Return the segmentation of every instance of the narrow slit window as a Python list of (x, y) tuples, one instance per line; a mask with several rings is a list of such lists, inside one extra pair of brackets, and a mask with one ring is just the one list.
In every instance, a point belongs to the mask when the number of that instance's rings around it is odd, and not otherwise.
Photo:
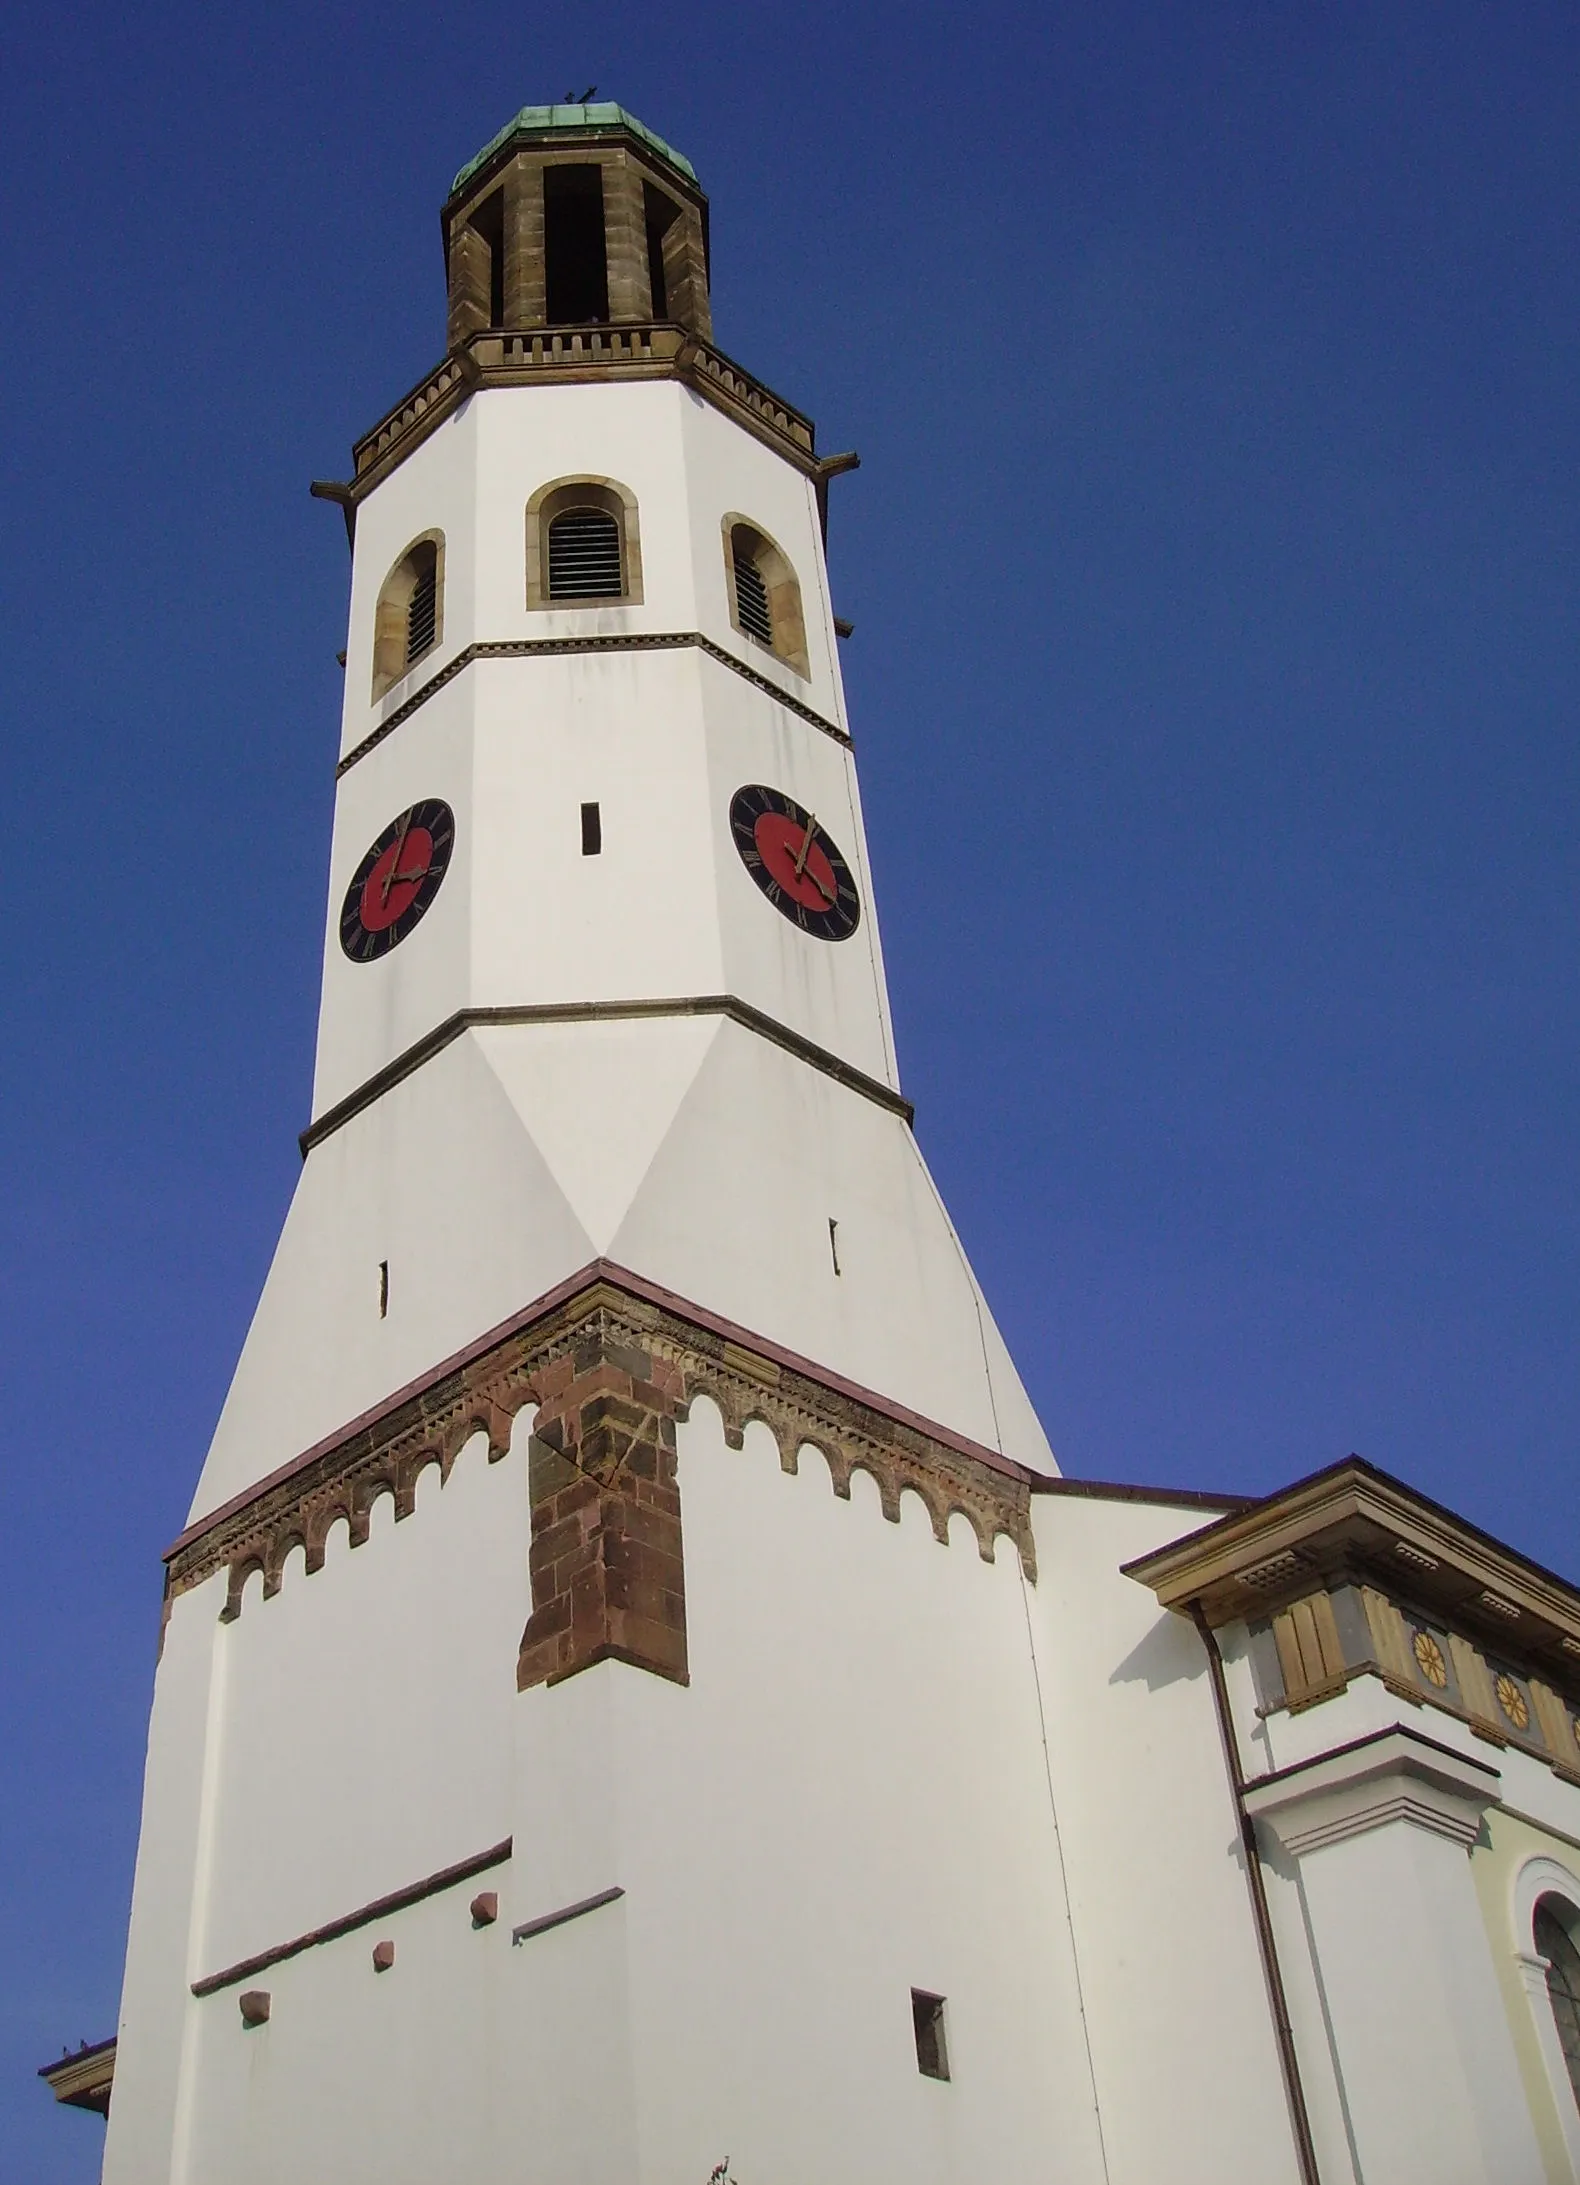
[(913, 1989), (911, 1995), (913, 2022), (918, 2068), (922, 2075), (946, 2081), (950, 2078), (945, 2037), (945, 1998)]
[(583, 856), (593, 856), (601, 854), (601, 824), (600, 807), (597, 802), (584, 802), (581, 806), (581, 846)]
[(548, 597), (555, 599), (621, 598), (624, 591), (620, 528), (614, 516), (602, 508), (574, 508), (554, 517), (548, 528)]

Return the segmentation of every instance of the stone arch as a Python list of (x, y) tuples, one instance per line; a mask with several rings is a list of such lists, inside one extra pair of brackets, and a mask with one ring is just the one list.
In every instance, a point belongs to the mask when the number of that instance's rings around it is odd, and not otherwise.
[(371, 699), (376, 702), (423, 657), (437, 650), (443, 640), (445, 539), (442, 530), (425, 531), (407, 545), (382, 584), (375, 607)]
[(772, 536), (738, 512), (728, 512), (722, 520), (725, 569), (731, 623), (738, 632), (763, 648), (805, 679), (810, 673), (801, 589), (792, 564)]
[[(526, 512), (526, 606), (532, 610), (598, 605), (639, 605), (643, 599), (642, 561), (638, 505), (634, 493), (619, 481), (598, 474), (564, 476), (541, 485), (528, 500)], [(602, 591), (582, 596), (551, 589), (551, 529), (561, 519), (583, 515), (604, 517), (611, 524), (620, 552), (619, 591)]]

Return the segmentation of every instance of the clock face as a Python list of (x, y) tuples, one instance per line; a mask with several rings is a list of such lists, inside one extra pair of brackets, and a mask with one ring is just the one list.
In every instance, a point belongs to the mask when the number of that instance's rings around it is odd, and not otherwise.
[(346, 892), (340, 917), (340, 943), (345, 954), (354, 962), (369, 962), (385, 954), (412, 931), (430, 907), (444, 878), (454, 843), (455, 825), (451, 808), (440, 799), (425, 799), (413, 805), (385, 829), (364, 856)]
[(774, 907), (808, 934), (829, 941), (846, 939), (857, 930), (861, 912), (859, 895), (848, 865), (830, 836), (794, 800), (764, 785), (738, 789), (730, 805), (730, 824), (736, 847), (749, 873)]

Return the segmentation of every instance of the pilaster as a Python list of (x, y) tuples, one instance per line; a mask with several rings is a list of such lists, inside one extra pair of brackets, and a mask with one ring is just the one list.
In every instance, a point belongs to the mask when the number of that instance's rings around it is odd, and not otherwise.
[(468, 223), (456, 226), (450, 240), (447, 348), (454, 352), (473, 334), (488, 328), (490, 316), (490, 275), (488, 245), (481, 234)]
[(1490, 2185), (1541, 2185), (1544, 2175), (1467, 1856), (1487, 1808), (1498, 1802), (1500, 1771), (1407, 1730), (1393, 1728), (1248, 1786), (1245, 1806), (1296, 1866), (1316, 1979), (1323, 1998), (1353, 2145), (1366, 2185)]
[(685, 327), (704, 342), (711, 343), (713, 335), (705, 245), (700, 217), (689, 207), (671, 223), (664, 237), (663, 250), (669, 317)]
[(642, 176), (633, 163), (621, 153), (602, 161), (608, 292), (611, 321), (649, 321), (653, 315), (650, 276), (648, 270)]
[(545, 229), (542, 158), (519, 154), (506, 173), (504, 188), (504, 285), (506, 325), (515, 328), (543, 327), (547, 319), (546, 286)]

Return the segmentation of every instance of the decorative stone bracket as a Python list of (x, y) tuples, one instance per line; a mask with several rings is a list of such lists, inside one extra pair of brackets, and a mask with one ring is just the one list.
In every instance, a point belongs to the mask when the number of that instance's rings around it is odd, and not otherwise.
[(437, 1463), (443, 1479), (472, 1435), (486, 1433), (492, 1462), (507, 1452), (517, 1412), (530, 1403), (538, 1411), (529, 1452), (531, 1610), (518, 1659), (518, 1688), (554, 1683), (604, 1658), (622, 1659), (683, 1684), (688, 1678), (676, 1426), (699, 1394), (719, 1406), (729, 1446), (741, 1448), (747, 1424), (762, 1421), (776, 1437), (782, 1470), (795, 1473), (805, 1444), (822, 1453), (835, 1494), (848, 1500), (854, 1471), (874, 1479), (884, 1517), (898, 1523), (902, 1493), (915, 1492), (926, 1506), (935, 1538), (947, 1545), (951, 1518), (966, 1516), (984, 1560), (993, 1560), (997, 1536), (1007, 1535), (1036, 1581), (1029, 1498), (1036, 1474), (606, 1262), (599, 1260), (385, 1403), (189, 1528), (166, 1553), (166, 1605), (222, 1568), (229, 1573), (223, 1619), (238, 1616), (248, 1579), (261, 1571), (265, 1599), (278, 1592), (288, 1556), (301, 1547), (308, 1573), (322, 1569), (329, 1529), (345, 1520), (353, 1548), (367, 1539), (373, 1502), (390, 1494), (398, 1522), (412, 1513), (421, 1472)]

